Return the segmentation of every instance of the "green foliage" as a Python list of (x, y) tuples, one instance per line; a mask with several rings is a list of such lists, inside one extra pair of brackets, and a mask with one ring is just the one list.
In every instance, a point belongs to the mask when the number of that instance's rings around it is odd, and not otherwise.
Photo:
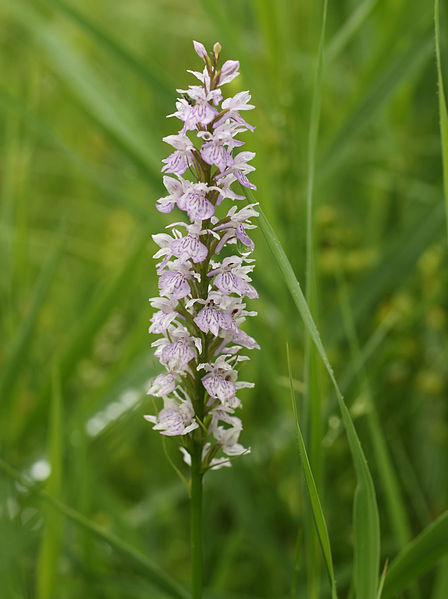
[[(170, 221), (153, 207), (163, 190), (160, 166), (168, 148), (160, 138), (176, 131), (173, 120), (164, 117), (174, 109), (176, 90), (192, 81), (185, 69), (200, 67), (190, 40), (222, 43), (224, 57), (241, 60), (241, 81), (230, 85), (229, 94), (250, 88), (256, 109), (248, 118), (257, 128), (246, 149), (256, 151), (254, 180), (263, 213), (255, 236), (257, 265), (254, 275), (260, 299), (249, 306), (259, 312), (249, 331), (263, 347), (245, 368), (256, 389), (242, 391), (243, 441), (253, 452), (235, 461), (233, 468), (207, 474), (204, 491), (205, 583), (207, 599), (329, 598), (336, 580), (339, 598), (441, 599), (447, 596), (448, 412), (447, 257), (443, 195), (447, 196), (446, 5), (435, 1), (435, 34), (432, 5), (418, 0), (329, 2), (324, 24), (324, 1), (214, 0), (166, 1), (0, 0), (1, 38), (0, 130), (2, 153), (0, 177), (0, 459), (0, 599), (39, 597), (118, 599), (184, 597), (190, 581), (188, 497), (172, 466), (186, 474), (176, 442), (163, 442), (142, 417), (155, 409), (145, 394), (148, 381), (158, 372), (147, 334), (148, 298), (157, 292), (151, 237)], [(290, 380), (299, 403), (300, 426), (298, 432), (287, 397), (290, 381), (284, 343), (290, 344), (292, 371), (306, 376)], [(383, 589), (379, 588), (381, 572), (388, 562)], [(302, 460), (297, 462), (296, 432)]]

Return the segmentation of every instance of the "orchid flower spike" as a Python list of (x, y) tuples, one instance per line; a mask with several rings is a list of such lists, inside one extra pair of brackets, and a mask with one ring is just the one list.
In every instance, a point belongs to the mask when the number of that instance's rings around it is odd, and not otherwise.
[(161, 260), (157, 266), (159, 297), (149, 300), (154, 311), (149, 331), (160, 336), (153, 344), (156, 356), (165, 370), (153, 380), (148, 393), (160, 402), (158, 414), (144, 416), (162, 435), (179, 437), (185, 461), (190, 465), (193, 445), (201, 445), (202, 471), (228, 466), (233, 457), (249, 452), (238, 442), (243, 426), (235, 411), (242, 406), (237, 391), (254, 384), (238, 380), (240, 365), (248, 359), (241, 350), (258, 348), (258, 343), (241, 328), (247, 317), (256, 314), (246, 309), (246, 301), (257, 298), (258, 294), (251, 282), (254, 244), (248, 232), (256, 227), (251, 221), (258, 216), (255, 204), (237, 207), (236, 203), (246, 198), (231, 188), (234, 183), (255, 190), (255, 186), (246, 176), (256, 169), (249, 163), (256, 155), (252, 152), (238, 150), (245, 144), (236, 136), (255, 129), (239, 113), (253, 109), (248, 90), (224, 99), (221, 87), (239, 76), (239, 61), (227, 60), (220, 66), (221, 46), (217, 41), (210, 55), (202, 43), (193, 41), (194, 49), (204, 65), (201, 71), (189, 71), (200, 83), (178, 91), (183, 95), (177, 100), (175, 112), (169, 116), (181, 120), (181, 130), (162, 139), (174, 149), (163, 161), (163, 183), (168, 195), (157, 200), (156, 207), (162, 213), (177, 212), (176, 223), (167, 226), (170, 232), (152, 236), (159, 248), (154, 257)]

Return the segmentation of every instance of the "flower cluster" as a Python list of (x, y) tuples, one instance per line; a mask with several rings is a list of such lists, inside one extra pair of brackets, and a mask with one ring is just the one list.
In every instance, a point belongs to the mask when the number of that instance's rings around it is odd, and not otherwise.
[(226, 207), (226, 202), (245, 200), (231, 186), (236, 182), (250, 189), (257, 189), (246, 176), (255, 169), (249, 163), (256, 154), (245, 151), (234, 151), (245, 143), (237, 138), (238, 134), (255, 129), (241, 116), (240, 111), (253, 109), (249, 92), (244, 91), (223, 100), (221, 87), (238, 76), (239, 61), (228, 60), (219, 68), (220, 44), (215, 44), (210, 57), (202, 44), (194, 41), (194, 49), (205, 64), (201, 72), (189, 71), (201, 83), (179, 91), (181, 95), (176, 104), (176, 111), (169, 117), (176, 117), (183, 123), (180, 132), (163, 138), (174, 150), (163, 162), (163, 182), (168, 195), (157, 200), (157, 210), (167, 214), (177, 208), (188, 222), (177, 222), (166, 227), (171, 232), (154, 235), (153, 239), (160, 248), (153, 257), (159, 260), (157, 267), (160, 296), (149, 300), (155, 312), (151, 319), (150, 333), (162, 335), (153, 344), (156, 356), (167, 371), (154, 379), (148, 393), (163, 400), (163, 407), (158, 414), (145, 416), (162, 435), (181, 436), (185, 461), (190, 464), (192, 443), (201, 444), (203, 470), (230, 465), (230, 458), (248, 451), (238, 441), (243, 424), (233, 413), (242, 405), (237, 395), (239, 389), (254, 385), (238, 380), (240, 365), (248, 359), (242, 351), (259, 347), (254, 339), (240, 328), (247, 317), (256, 314), (246, 309), (245, 298), (258, 298), (257, 290), (252, 286), (250, 275), (254, 267), (254, 260), (250, 258), (255, 246), (247, 231), (256, 227), (250, 220), (258, 215), (255, 204)]

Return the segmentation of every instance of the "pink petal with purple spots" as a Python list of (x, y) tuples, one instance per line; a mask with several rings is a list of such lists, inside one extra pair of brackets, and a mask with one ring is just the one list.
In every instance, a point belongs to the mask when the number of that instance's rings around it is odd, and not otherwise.
[(188, 163), (184, 154), (180, 151), (176, 151), (161, 162), (166, 163), (162, 168), (162, 172), (166, 172), (171, 173), (182, 175), (186, 171), (188, 167)]
[(194, 192), (190, 192), (185, 194), (178, 203), (179, 208), (185, 210), (192, 221), (201, 220), (205, 220), (214, 215), (214, 206), (205, 196)]
[(206, 163), (212, 165), (216, 165), (222, 173), (227, 166), (231, 166), (233, 163), (233, 159), (230, 153), (226, 149), (223, 145), (216, 144), (213, 142), (207, 142), (203, 144), (201, 151), (201, 156)]
[(185, 426), (184, 421), (180, 413), (176, 410), (169, 408), (165, 409), (162, 409), (158, 416), (158, 423), (152, 428), (155, 430), (160, 430), (161, 434), (168, 436), (174, 436), (182, 434), (184, 430)]
[(223, 402), (231, 400), (235, 396), (236, 388), (234, 381), (226, 380), (222, 375), (210, 373), (205, 376), (202, 379), (203, 386), (212, 398), (218, 399)]
[(192, 259), (194, 263), (202, 262), (206, 257), (208, 253), (207, 247), (199, 241), (198, 237), (191, 235), (186, 236), (174, 241), (171, 246), (171, 250), (175, 256), (183, 260)]
[(177, 341), (164, 347), (161, 353), (161, 362), (171, 370), (182, 370), (188, 363), (191, 360), (196, 357), (195, 351), (189, 345), (182, 341)]
[(240, 170), (234, 169), (234, 173), (238, 181), (244, 186), (251, 189), (255, 190), (257, 189), (255, 185), (249, 181), (249, 180), (245, 174)]
[(238, 238), (245, 246), (249, 247), (253, 252), (255, 245), (254, 247), (254, 243), (251, 239), (247, 234), (245, 230), (243, 225), (239, 224), (235, 229), (235, 232)]
[(216, 337), (219, 333), (220, 329), (230, 329), (233, 325), (233, 321), (230, 315), (223, 312), (220, 309), (213, 306), (205, 306), (194, 319), (195, 324), (205, 333), (211, 332)]
[(158, 284), (161, 295), (165, 295), (178, 300), (188, 295), (191, 291), (187, 278), (181, 272), (173, 271), (165, 271), (160, 276)]

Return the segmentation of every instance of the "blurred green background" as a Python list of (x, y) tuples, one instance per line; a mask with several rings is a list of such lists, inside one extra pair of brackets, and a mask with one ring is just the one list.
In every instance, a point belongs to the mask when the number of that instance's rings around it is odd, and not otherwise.
[[(177, 123), (164, 117), (174, 109), (176, 90), (194, 82), (185, 69), (201, 67), (191, 42), (222, 42), (224, 58), (240, 59), (242, 75), (225, 90), (227, 94), (250, 88), (256, 109), (250, 115), (256, 133), (246, 137), (247, 149), (255, 152), (257, 198), (274, 227), (302, 284), (305, 276), (307, 137), (323, 4), (310, 0), (128, 0), (124, 3), (107, 0), (0, 0), (1, 71), (0, 258), (0, 449), (2, 459), (36, 482), (30, 489), (0, 471), (0, 599), (132, 599), (165, 597), (127, 555), (99, 540), (34, 493), (41, 488), (150, 557), (183, 586), (189, 586), (188, 495), (165, 455), (184, 470), (175, 440), (163, 441), (142, 418), (154, 408), (145, 393), (149, 381), (159, 370), (147, 333), (150, 311), (147, 300), (157, 293), (151, 237), (173, 219), (156, 211), (155, 200), (164, 193), (159, 167), (170, 149), (160, 139), (176, 131)], [(447, 336), (448, 280), (432, 3), (419, 0), (329, 0), (315, 187), (316, 318), (325, 346), (348, 403), (372, 471), (380, 509), (383, 564), (448, 507), (448, 345)], [(297, 395), (304, 391), (304, 328), (262, 234), (257, 230), (255, 283), (261, 298), (250, 305), (260, 313), (247, 327), (263, 348), (255, 354), (243, 378), (256, 381), (256, 389), (242, 393), (243, 442), (253, 453), (206, 477), (205, 504), (206, 585), (209, 598), (288, 598), (295, 569), (298, 597), (311, 598), (309, 582), (321, 578), (320, 597), (329, 596), (325, 573), (308, 562), (312, 545), (305, 543), (311, 518), (301, 476), (289, 391), (285, 344), (290, 344)], [(319, 374), (321, 404), (312, 460), (327, 519), (341, 597), (350, 597), (353, 539), (351, 510), (356, 478), (332, 390), (322, 370)], [(448, 596), (447, 564), (443, 561), (400, 597), (442, 599)], [(447, 65), (446, 32), (447, 5), (441, 4), (442, 61)]]

